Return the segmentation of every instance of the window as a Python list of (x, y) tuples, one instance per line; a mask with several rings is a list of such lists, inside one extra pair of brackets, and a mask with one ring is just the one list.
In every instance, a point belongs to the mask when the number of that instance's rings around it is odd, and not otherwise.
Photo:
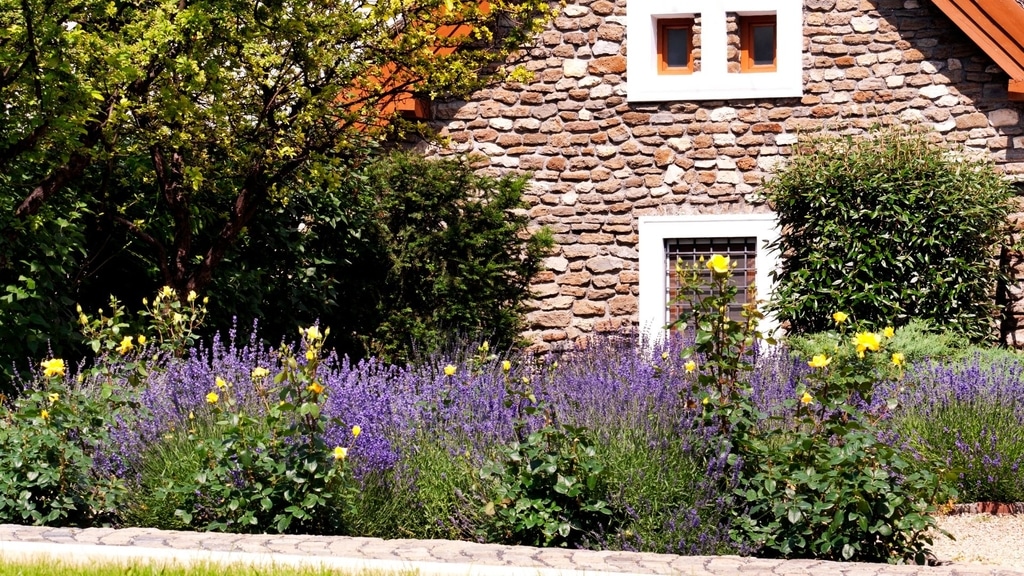
[[(778, 237), (774, 214), (647, 216), (639, 219), (639, 324), (652, 340), (663, 338), (667, 324), (677, 318), (683, 308), (669, 307), (672, 297), (679, 291), (675, 274), (675, 262), (680, 261), (684, 265), (716, 253), (726, 255), (738, 263), (733, 278), (744, 297), (750, 285), (755, 286), (757, 300), (768, 300), (772, 287), (769, 273), (777, 267), (777, 254), (767, 250), (767, 243)], [(758, 327), (765, 332), (776, 328), (772, 318), (766, 318)], [(738, 317), (738, 307), (730, 312)]]
[(690, 308), (687, 302), (674, 302), (680, 291), (679, 276), (676, 271), (678, 265), (685, 269), (696, 267), (704, 278), (710, 278), (712, 272), (700, 263), (716, 254), (727, 256), (734, 265), (730, 283), (738, 289), (736, 299), (729, 309), (729, 315), (733, 320), (742, 321), (742, 308), (748, 301), (749, 289), (756, 286), (756, 267), (757, 237), (730, 237), (726, 238), (677, 238), (665, 239), (664, 244), (666, 278), (665, 285), (667, 302), (665, 324), (673, 322)]
[(774, 14), (764, 16), (739, 16), (741, 69), (744, 72), (773, 72), (777, 69), (776, 34), (776, 18)]
[(658, 24), (658, 55), (658, 74), (691, 74), (694, 68), (693, 29), (693, 19), (659, 19)]
[[(627, 99), (631, 102), (647, 102), (797, 97), (803, 94), (803, 0), (666, 0), (660, 3), (649, 0), (627, 0)], [(749, 69), (741, 64), (739, 53), (745, 49), (749, 54)], [(750, 29), (750, 39), (741, 39), (740, 24)]]

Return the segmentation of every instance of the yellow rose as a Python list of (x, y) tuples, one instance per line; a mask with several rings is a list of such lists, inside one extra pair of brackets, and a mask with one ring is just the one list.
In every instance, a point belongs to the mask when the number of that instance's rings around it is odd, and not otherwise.
[(450, 377), (454, 375), (456, 372), (456, 367), (450, 364), (445, 366), (443, 370), (446, 377)]
[(716, 274), (727, 274), (730, 270), (730, 262), (728, 257), (717, 254), (710, 257), (706, 264), (706, 266)]
[(314, 381), (307, 389), (315, 394), (320, 394), (324, 391), (324, 387), (320, 384)]
[(226, 389), (228, 385), (226, 381), (221, 377), (217, 376), (215, 380), (215, 384), (217, 388), (222, 390)]
[(890, 326), (883, 329), (883, 336), (886, 338), (893, 338), (895, 333), (893, 327)]
[(59, 394), (57, 393), (51, 393), (48, 395), (48, 399), (50, 403), (54, 403), (58, 401), (59, 399)]
[(308, 340), (313, 341), (319, 340), (322, 336), (317, 326), (310, 326), (305, 332), (306, 336)]
[(42, 409), (40, 414), (41, 418), (45, 421), (49, 419), (49, 414), (48, 410), (44, 409)]
[(812, 357), (811, 361), (808, 362), (808, 365), (813, 368), (824, 368), (828, 366), (831, 362), (831, 358), (824, 354), (819, 354)]
[(870, 332), (861, 332), (856, 335), (855, 338), (856, 349), (859, 355), (862, 357), (865, 350), (878, 351), (881, 344), (881, 339), (877, 334)]
[(841, 324), (848, 319), (848, 314), (840, 311), (836, 311), (832, 316), (834, 320), (837, 324)]
[(187, 296), (187, 300), (189, 303), (194, 302), (197, 298), (197, 294), (194, 290), (190, 290)]
[(688, 373), (692, 372), (696, 370), (696, 365), (695, 361), (691, 360), (689, 360), (684, 364), (684, 368), (687, 373)]
[(359, 425), (355, 425), (354, 427), (353, 425), (351, 432), (352, 432), (353, 438), (357, 438), (361, 433), (361, 428)]
[(269, 375), (269, 371), (265, 368), (261, 367), (256, 367), (258, 368), (253, 369), (251, 373), (251, 377), (254, 381), (265, 377)]
[(48, 378), (55, 376), (65, 376), (65, 362), (61, 359), (50, 359), (41, 363), (44, 372), (44, 376)]
[(215, 392), (211, 392), (206, 395), (206, 401), (211, 404), (213, 404), (217, 403), (219, 399), (219, 395)]
[(502, 368), (504, 372), (509, 372), (511, 368), (511, 362), (508, 360), (506, 360), (502, 362)]
[(124, 355), (134, 348), (132, 341), (133, 340), (131, 336), (125, 336), (116, 350), (122, 355)]
[(805, 405), (808, 404), (813, 403), (814, 399), (809, 393), (805, 391), (801, 397), (800, 402)]
[(347, 448), (338, 446), (333, 451), (333, 455), (336, 460), (344, 460), (347, 456)]
[(897, 352), (892, 354), (891, 360), (893, 365), (897, 367), (902, 367), (905, 363), (905, 354)]
[(141, 335), (138, 335), (136, 339), (138, 343), (140, 346), (144, 346), (146, 344), (147, 340), (145, 336), (140, 334)]

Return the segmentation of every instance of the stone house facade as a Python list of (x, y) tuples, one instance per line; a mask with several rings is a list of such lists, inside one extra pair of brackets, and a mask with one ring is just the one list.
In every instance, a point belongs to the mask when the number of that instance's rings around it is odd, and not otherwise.
[[(529, 52), (526, 66), (534, 80), (480, 91), (467, 101), (434, 103), (432, 121), (450, 143), (436, 154), (478, 154), (477, 168), (488, 173), (526, 172), (533, 179), (528, 199), (532, 226), (552, 229), (558, 246), (533, 284), (528, 336), (542, 348), (557, 347), (594, 332), (664, 324), (668, 251), (679, 239), (682, 252), (697, 252), (718, 241), (753, 239), (746, 249), (755, 263), (747, 273), (763, 290), (774, 257), (760, 248), (775, 232), (770, 210), (757, 200), (760, 183), (790, 154), (801, 135), (823, 130), (856, 135), (879, 125), (916, 124), (929, 128), (936, 139), (989, 156), (1009, 177), (1024, 181), (1024, 72), (1012, 66), (1024, 62), (1024, 9), (1013, 0), (991, 0), (992, 11), (970, 12), (981, 0), (569, 0)], [(775, 37), (769, 70), (744, 69), (753, 49), (744, 45), (755, 17), (770, 20)], [(665, 73), (667, 42), (675, 42), (681, 73)]]

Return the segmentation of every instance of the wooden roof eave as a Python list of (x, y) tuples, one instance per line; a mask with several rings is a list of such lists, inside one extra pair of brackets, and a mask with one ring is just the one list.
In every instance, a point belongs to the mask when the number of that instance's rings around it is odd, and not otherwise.
[(1024, 101), (1024, 9), (1014, 0), (933, 0), (933, 2), (999, 66), (1010, 76), (1008, 94), (1009, 100)]

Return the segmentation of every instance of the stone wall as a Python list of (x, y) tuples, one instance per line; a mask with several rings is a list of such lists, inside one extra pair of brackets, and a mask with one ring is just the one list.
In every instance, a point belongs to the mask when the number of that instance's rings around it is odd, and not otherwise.
[(625, 0), (570, 0), (530, 52), (527, 68), (534, 73), (534, 81), (482, 90), (469, 101), (436, 104), (436, 125), (452, 144), (439, 154), (480, 154), (479, 169), (490, 173), (528, 172), (533, 179), (529, 214), (535, 227), (547, 226), (554, 232), (558, 247), (536, 279), (529, 313), (530, 337), (547, 347), (593, 332), (618, 329), (636, 323), (638, 282), (637, 223), (641, 215), (767, 212), (755, 194), (764, 177), (791, 152), (800, 135), (822, 130), (856, 134), (877, 125), (917, 123), (933, 129), (937, 139), (989, 155), (1007, 174), (1024, 177), (1024, 104), (1007, 101), (1008, 77), (928, 0), (804, 0), (804, 96), (764, 100), (627, 103)]

